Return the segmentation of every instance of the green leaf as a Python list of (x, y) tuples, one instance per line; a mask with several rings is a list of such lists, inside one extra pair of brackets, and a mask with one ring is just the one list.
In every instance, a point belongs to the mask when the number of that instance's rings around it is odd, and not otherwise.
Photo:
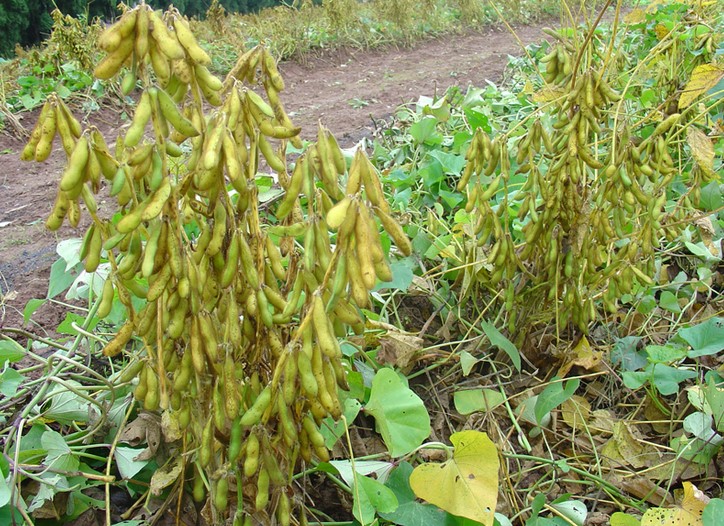
[(411, 125), (409, 129), (409, 134), (418, 144), (427, 143), (432, 145), (442, 143), (442, 138), (436, 132), (437, 119), (431, 116), (428, 116)]
[(722, 189), (717, 181), (713, 181), (701, 189), (700, 208), (706, 211), (714, 211), (720, 209), (724, 204), (724, 199), (722, 193)]
[(80, 273), (80, 266), (74, 267), (66, 271), (66, 264), (62, 259), (58, 259), (51, 267), (48, 289), (48, 299), (52, 299), (68, 289), (79, 275)]
[(495, 515), (495, 520), (494, 525), (497, 526), (513, 526), (513, 525), (509, 518), (508, 518), (502, 514), (496, 512)]
[(452, 434), (450, 439), (454, 447), (453, 458), (441, 464), (433, 463), (426, 463), (415, 468), (410, 477), (410, 485), (417, 497), (437, 506), (449, 513), (480, 522), (485, 526), (492, 526), (494, 522), (494, 515), (498, 494), (498, 478), (499, 462), (497, 448), (484, 432), (473, 431), (465, 431)]
[(713, 424), (713, 416), (698, 411), (689, 415), (684, 419), (682, 427), (687, 432), (703, 440), (710, 440), (715, 433), (712, 428)]
[(46, 472), (39, 476), (42, 480), (42, 481), (38, 488), (37, 492), (33, 499), (28, 506), (28, 511), (32, 512), (41, 508), (45, 502), (54, 498), (57, 493), (67, 490), (69, 486), (68, 483), (67, 478), (58, 474)]
[(396, 372), (388, 368), (383, 368), (378, 371), (372, 383), (370, 398), (364, 410), (375, 418), (377, 431), (381, 434), (391, 456), (396, 457), (409, 453), (421, 444), (430, 435), (430, 418), (423, 402), (403, 381)]
[(714, 263), (720, 261), (720, 258), (712, 254), (709, 249), (705, 246), (703, 242), (693, 243), (686, 241), (685, 245), (689, 250), (692, 254), (700, 258), (707, 263)]
[(82, 238), (69, 238), (59, 242), (56, 248), (56, 251), (60, 257), (65, 263), (65, 270), (68, 271), (80, 264), (80, 252), (83, 241)]
[(550, 506), (555, 509), (572, 523), (578, 526), (584, 526), (588, 511), (584, 503), (576, 500), (567, 500), (563, 502), (553, 503)]
[(716, 354), (724, 350), (724, 318), (711, 318), (695, 326), (679, 330), (677, 334), (693, 348), (688, 352), (688, 356), (692, 358), (703, 356)]
[(407, 260), (391, 261), (390, 264), (390, 270), (391, 268), (393, 278), (391, 282), (382, 282), (378, 283), (374, 290), (389, 289), (393, 290), (406, 291), (412, 283), (414, 278), (414, 274), (412, 269), (410, 266), (411, 262)]
[(15, 396), (19, 387), (25, 379), (25, 377), (12, 368), (8, 368), (0, 374), (0, 392), (4, 397), (11, 398)]
[[(325, 440), (325, 444), (328, 449), (332, 449), (334, 445), (345, 432), (345, 427), (344, 420), (334, 421), (331, 417), (327, 417), (322, 422), (320, 430)], [(349, 426), (357, 416), (361, 408), (361, 404), (357, 399), (351, 398), (347, 398), (344, 403), (343, 413)]]
[(536, 402), (534, 412), (536, 420), (539, 425), (543, 422), (543, 418), (554, 409), (573, 396), (580, 384), (580, 379), (572, 379), (565, 382), (554, 382), (547, 386), (540, 394)]
[(19, 344), (13, 340), (0, 340), (0, 367), (3, 367), (7, 362), (14, 363), (19, 361), (26, 356), (26, 350)]
[(454, 402), (456, 410), (463, 415), (467, 415), (476, 412), (487, 412), (504, 403), (505, 399), (504, 395), (499, 391), (492, 389), (476, 389), (470, 390), (458, 391), (454, 393)]
[(482, 320), (481, 325), (484, 332), (490, 341), (491, 345), (495, 346), (502, 350), (508, 355), (516, 369), (519, 371), (521, 370), (521, 358), (518, 350), (513, 343), (504, 336), (495, 326), (484, 320)]
[(464, 199), (463, 194), (456, 191), (449, 191), (442, 189), (438, 192), (440, 197), (444, 202), (444, 203), (448, 208), (452, 209), (461, 203)]
[(460, 363), (462, 370), (464, 376), (468, 376), (473, 368), (480, 360), (472, 355), (467, 351), (462, 351), (460, 354)]
[(633, 516), (626, 513), (620, 512), (615, 512), (610, 519), (610, 526), (640, 526), (640, 520)]
[(679, 390), (679, 384), (688, 379), (696, 378), (698, 374), (694, 371), (688, 370), (661, 364), (651, 364), (651, 368), (653, 369), (652, 382), (660, 393), (665, 396), (676, 394)]
[(77, 325), (82, 326), (85, 321), (85, 317), (78, 314), (74, 312), (68, 312), (63, 320), (56, 329), (58, 333), (72, 336), (76, 336), (78, 332), (73, 326), (74, 322)]
[(687, 355), (686, 350), (678, 346), (670, 345), (658, 346), (660, 345), (648, 345), (645, 350), (648, 356), (649, 361), (655, 363), (671, 363), (683, 359)]
[(142, 470), (151, 460), (135, 460), (138, 456), (144, 452), (145, 448), (138, 449), (125, 446), (117, 446), (114, 457), (121, 477), (126, 480), (132, 478)]
[(669, 291), (663, 291), (660, 296), (659, 301), (659, 306), (664, 309), (668, 311), (676, 314), (681, 313), (681, 308), (678, 302), (676, 295)]
[[(69, 425), (75, 422), (88, 422), (93, 417), (97, 416), (97, 411), (91, 403), (79, 396), (62, 385), (56, 384), (49, 391), (45, 399), (42, 403), (43, 405), (49, 401), (49, 406), (43, 410), (43, 416), (47, 419), (52, 420), (65, 425)], [(84, 389), (80, 383), (69, 379), (65, 384), (80, 391)]]
[(5, 478), (5, 476), (0, 473), (0, 508), (4, 507), (10, 502), (11, 494), (11, 490)]
[(33, 298), (28, 301), (23, 311), (24, 323), (27, 324), (30, 320), (35, 311), (47, 301), (44, 299)]
[(418, 171), (418, 174), (421, 178), (426, 188), (431, 188), (436, 187), (439, 183), (445, 179), (445, 175), (442, 170), (442, 165), (436, 160), (434, 160), (427, 164)]
[(444, 511), (433, 505), (418, 502), (415, 494), (410, 487), (409, 478), (414, 469), (409, 462), (403, 462), (391, 472), (386, 484), (394, 493), (398, 501), (398, 509), (388, 513), (380, 513), (380, 517), (401, 526), (445, 526), (448, 514)]
[(429, 155), (439, 161), (442, 167), (443, 172), (449, 175), (459, 176), (466, 162), (464, 155), (458, 155), (445, 152), (441, 150), (433, 150)]
[(69, 472), (76, 471), (80, 465), (79, 460), (72, 452), (61, 434), (52, 430), (48, 430), (41, 436), (41, 446), (48, 451), (45, 459), (44, 464), (58, 471), (65, 471)]
[(708, 406), (711, 410), (716, 429), (721, 432), (724, 431), (724, 389), (718, 388), (713, 378), (710, 378), (704, 390), (704, 396)]
[(721, 523), (721, 518), (724, 517), (724, 500), (717, 498), (712, 498), (704, 509), (701, 517), (703, 526), (719, 526)]
[(394, 492), (376, 480), (359, 474), (356, 478), (357, 483), (354, 489), (353, 516), (362, 524), (369, 524), (374, 520), (376, 512), (388, 513), (393, 511), (397, 508), (398, 502)]
[(630, 389), (636, 390), (643, 386), (648, 381), (650, 376), (648, 372), (640, 371), (623, 371), (622, 374), (622, 379), (625, 386)]
[(617, 339), (611, 352), (611, 360), (614, 365), (619, 365), (625, 371), (635, 371), (646, 366), (648, 361), (645, 355), (637, 350), (638, 343), (641, 341), (641, 337), (630, 336)]
[[(390, 472), (394, 467), (393, 463), (385, 461), (363, 460), (357, 460), (353, 462), (350, 460), (332, 460), (329, 463), (349, 486), (354, 486), (355, 474), (366, 476), (374, 474), (380, 482), (384, 482)], [(354, 470), (352, 469), (354, 464)]]

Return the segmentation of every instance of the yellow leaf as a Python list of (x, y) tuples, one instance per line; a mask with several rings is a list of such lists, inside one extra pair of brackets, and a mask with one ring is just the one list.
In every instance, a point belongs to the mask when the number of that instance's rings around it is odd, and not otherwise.
[(659, 464), (661, 459), (654, 446), (639, 440), (637, 436), (638, 432), (634, 426), (625, 422), (619, 421), (614, 423), (613, 430), (613, 436), (604, 446), (602, 452), (605, 457), (614, 464), (623, 462), (638, 469)]
[(410, 477), (410, 486), (418, 497), (450, 513), (480, 522), (485, 526), (492, 526), (497, 502), (499, 461), (497, 448), (485, 433), (477, 431), (465, 431), (452, 434), (450, 439), (454, 447), (453, 458), (441, 464), (433, 463), (423, 464), (415, 468)]
[(591, 406), (587, 399), (578, 395), (574, 395), (561, 405), (561, 412), (564, 422), (570, 427), (577, 430), (582, 430), (587, 428), (591, 412)]
[(682, 508), (687, 510), (696, 515), (701, 516), (704, 509), (710, 500), (706, 495), (693, 484), (689, 482), (683, 482), (684, 495), (681, 504)]
[(670, 32), (670, 30), (663, 24), (657, 24), (654, 29), (654, 31), (656, 35), (659, 40), (663, 40)]
[(645, 21), (646, 17), (644, 10), (639, 8), (634, 8), (631, 12), (624, 16), (624, 22), (627, 24), (637, 24), (641, 22)]
[(612, 434), (614, 425), (617, 420), (614, 415), (610, 410), (600, 409), (592, 412), (589, 427), (592, 433), (607, 434)]
[(716, 85), (724, 76), (724, 68), (713, 64), (703, 64), (695, 68), (679, 99), (679, 111), (692, 104), (695, 99)]
[(641, 526), (703, 526), (702, 515), (703, 509), (710, 500), (690, 482), (683, 482), (684, 496), (680, 505), (670, 508), (651, 508), (644, 513), (641, 522)]
[(687, 126), (687, 142), (691, 150), (692, 155), (696, 162), (704, 173), (708, 175), (714, 175), (714, 171), (713, 166), (715, 153), (713, 143), (709, 137), (703, 132), (694, 126)]
[(163, 490), (178, 480), (183, 471), (183, 464), (179, 458), (175, 460), (170, 460), (163, 466), (159, 468), (153, 473), (150, 484), (151, 493), (155, 496), (159, 496)]
[(662, 0), (652, 0), (647, 6), (645, 11), (649, 13), (653, 13), (657, 12), (660, 6), (663, 5), (664, 1)]
[(568, 93), (560, 88), (544, 87), (533, 94), (533, 101), (537, 103), (545, 103), (560, 99)]
[(579, 341), (573, 350), (574, 357), (571, 359), (569, 358), (560, 368), (558, 372), (558, 377), (565, 377), (573, 366), (579, 366), (585, 369), (590, 370), (597, 368), (601, 362), (603, 357), (602, 351), (594, 351), (590, 344), (584, 335)]

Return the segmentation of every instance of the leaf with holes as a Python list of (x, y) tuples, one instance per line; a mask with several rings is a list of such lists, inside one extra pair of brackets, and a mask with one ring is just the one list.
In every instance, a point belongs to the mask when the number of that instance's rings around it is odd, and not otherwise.
[(453, 458), (441, 464), (426, 463), (416, 467), (410, 477), (410, 486), (418, 497), (452, 514), (480, 522), (486, 526), (493, 526), (498, 493), (498, 479), (499, 461), (497, 448), (484, 432), (472, 431), (464, 431), (453, 434), (450, 439), (454, 447)]
[(370, 524), (374, 519), (376, 512), (388, 513), (394, 511), (398, 505), (398, 500), (393, 491), (376, 480), (359, 474), (356, 478), (356, 485), (354, 492), (353, 515), (361, 524)]
[(705, 507), (709, 502), (709, 498), (695, 486), (689, 482), (683, 482), (684, 496), (681, 503), (677, 506), (670, 508), (651, 508), (644, 513), (641, 522), (641, 526), (703, 526), (702, 513)]

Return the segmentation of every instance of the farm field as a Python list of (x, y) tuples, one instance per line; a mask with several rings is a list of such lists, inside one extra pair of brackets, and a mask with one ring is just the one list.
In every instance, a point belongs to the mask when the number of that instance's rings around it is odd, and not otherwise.
[(203, 21), (189, 20), (175, 7), (156, 11), (144, 2), (123, 9), (111, 25), (53, 13), (54, 29), (46, 43), (0, 63), (0, 394), (0, 524), (85, 525), (568, 526), (719, 526), (724, 515), (722, 446), (724, 442), (724, 139), (724, 11), (716, 1), (478, 2), (468, 0), (302, 1), (249, 15), (229, 14), (214, 0)]

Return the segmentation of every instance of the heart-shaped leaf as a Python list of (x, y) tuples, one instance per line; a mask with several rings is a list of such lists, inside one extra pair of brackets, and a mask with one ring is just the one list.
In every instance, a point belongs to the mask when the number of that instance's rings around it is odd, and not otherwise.
[(364, 410), (375, 418), (377, 431), (381, 434), (391, 456), (396, 457), (409, 453), (421, 444), (430, 435), (430, 418), (422, 401), (403, 381), (392, 369), (382, 368), (375, 376), (372, 383), (370, 398)]
[(450, 438), (454, 448), (453, 458), (441, 464), (428, 463), (416, 467), (410, 477), (410, 486), (418, 497), (452, 514), (461, 516), (479, 522), (485, 526), (493, 526), (498, 493), (498, 479), (499, 461), (497, 448), (484, 432), (472, 431), (464, 431), (453, 434)]
[(712, 355), (724, 350), (724, 319), (720, 318), (710, 318), (710, 319), (698, 325), (680, 330), (677, 334), (688, 343), (692, 348), (687, 354), (692, 358), (707, 355)]

